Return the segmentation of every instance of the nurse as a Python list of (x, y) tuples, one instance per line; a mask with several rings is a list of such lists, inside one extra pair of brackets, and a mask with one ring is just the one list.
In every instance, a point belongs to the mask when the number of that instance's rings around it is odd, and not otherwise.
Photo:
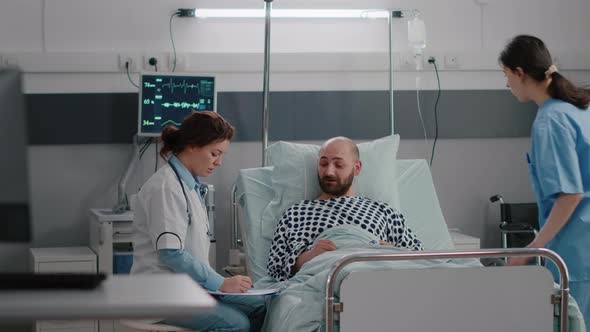
[[(590, 101), (590, 94), (585, 90), (574, 85), (560, 74), (543, 42), (534, 36), (520, 35), (511, 40), (500, 55), (499, 60), (513, 95), (521, 102), (534, 101), (539, 108), (532, 127), (531, 150), (527, 157), (531, 179), (539, 209), (540, 232), (528, 247), (535, 248), (545, 247), (558, 253), (565, 261), (571, 278), (570, 289), (584, 316), (586, 324), (590, 323), (590, 112), (588, 108)], [(518, 258), (509, 260), (509, 264), (514, 265), (524, 264), (529, 260)], [(558, 274), (554, 264), (547, 264), (557, 282)]]
[[(199, 177), (207, 177), (221, 164), (234, 133), (234, 128), (216, 112), (200, 111), (193, 113), (185, 119), (180, 127), (169, 126), (164, 129), (161, 135), (162, 146), (160, 155), (169, 161), (157, 171), (142, 187), (138, 195), (134, 214), (133, 231), (134, 254), (131, 274), (152, 273), (187, 273), (206, 290), (230, 293), (244, 293), (251, 287), (250, 277), (240, 276), (224, 278), (211, 268), (208, 261), (210, 244), (208, 219), (200, 190)], [(243, 331), (258, 330), (262, 324), (265, 313), (265, 302), (263, 298), (254, 296), (220, 296), (215, 312), (204, 314), (195, 313), (190, 319), (180, 320), (165, 319), (165, 323), (201, 331)]]

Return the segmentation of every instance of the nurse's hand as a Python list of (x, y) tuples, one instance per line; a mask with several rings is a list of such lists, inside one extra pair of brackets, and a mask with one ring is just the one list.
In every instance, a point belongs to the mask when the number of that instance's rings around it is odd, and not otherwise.
[(237, 275), (232, 277), (225, 278), (219, 290), (220, 291), (226, 293), (243, 293), (248, 291), (252, 287), (252, 283), (250, 278), (246, 276)]
[[(517, 257), (509, 258), (506, 264), (510, 266), (525, 265), (535, 258), (530, 256), (528, 257)], [(544, 246), (541, 244), (537, 243), (537, 241), (535, 241), (539, 238), (537, 238), (534, 240), (528, 245), (524, 248), (541, 248)]]
[(529, 261), (533, 259), (533, 257), (511, 257), (513, 258), (509, 258), (506, 265), (511, 266), (515, 266), (526, 265)]

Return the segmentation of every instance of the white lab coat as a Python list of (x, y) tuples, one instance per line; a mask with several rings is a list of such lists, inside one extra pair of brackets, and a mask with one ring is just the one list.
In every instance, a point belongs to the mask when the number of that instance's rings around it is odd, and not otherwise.
[(186, 201), (178, 179), (170, 165), (166, 164), (159, 169), (143, 186), (138, 194), (133, 223), (133, 235), (134, 255), (131, 273), (174, 273), (170, 269), (161, 263), (158, 257), (157, 249), (178, 249), (183, 248), (195, 258), (208, 265), (210, 241), (208, 235), (208, 220), (205, 207), (197, 191), (182, 182), (189, 201), (189, 209), (192, 215), (192, 224), (188, 225), (188, 219)]

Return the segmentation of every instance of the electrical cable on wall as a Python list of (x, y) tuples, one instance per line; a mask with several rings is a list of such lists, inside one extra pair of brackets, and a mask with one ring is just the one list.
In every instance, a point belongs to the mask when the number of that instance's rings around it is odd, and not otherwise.
[(438, 89), (437, 96), (434, 107), (435, 129), (435, 135), (432, 150), (430, 162), (430, 166), (432, 166), (433, 161), (435, 154), (436, 145), (438, 138), (439, 131), (438, 120), (438, 104), (440, 99), (441, 93), (441, 87), (439, 74), (438, 69), (435, 58), (431, 58), (427, 61), (435, 66), (434, 67), (437, 79)]
[(131, 84), (138, 88), (139, 88), (139, 85), (138, 85), (132, 81), (129, 70), (129, 62), (126, 62), (125, 64), (127, 76)]
[(427, 157), (428, 155), (428, 141), (427, 132), (423, 116), (421, 111), (420, 98), (420, 72), (417, 73), (416, 82), (416, 100), (418, 113), (423, 130), (426, 153)]
[(173, 36), (172, 27), (173, 20), (175, 16), (180, 16), (179, 12), (175, 12), (170, 16), (169, 25), (169, 29), (170, 37), (173, 53), (172, 73), (173, 71), (174, 73), (176, 68), (177, 62), (177, 54), (174, 40)]
[(147, 150), (152, 143), (153, 142), (153, 138), (149, 138), (140, 149), (139, 159), (141, 159), (146, 150)]

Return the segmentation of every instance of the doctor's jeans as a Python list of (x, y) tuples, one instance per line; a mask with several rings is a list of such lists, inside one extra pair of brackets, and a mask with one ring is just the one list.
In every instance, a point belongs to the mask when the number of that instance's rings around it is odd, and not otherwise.
[(237, 332), (260, 331), (263, 324), (266, 311), (266, 297), (262, 296), (238, 296), (215, 296), (217, 300), (217, 305), (213, 312), (197, 314), (187, 319), (165, 319), (163, 323), (191, 329), (195, 331), (228, 332)]

